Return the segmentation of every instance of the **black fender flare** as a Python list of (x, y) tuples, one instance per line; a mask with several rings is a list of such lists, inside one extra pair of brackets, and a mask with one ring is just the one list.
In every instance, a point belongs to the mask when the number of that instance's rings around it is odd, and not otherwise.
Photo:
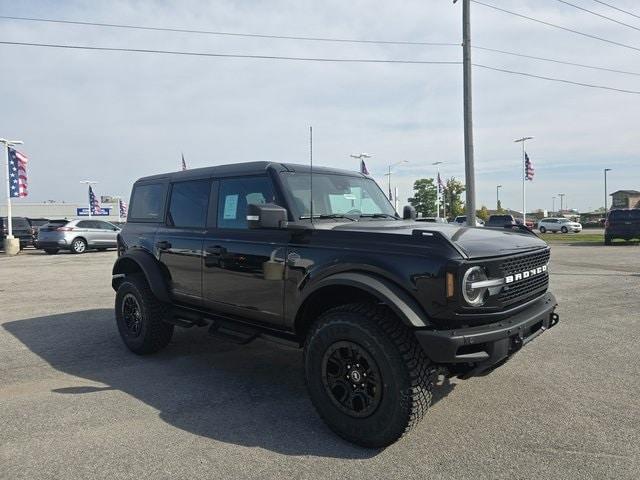
[(150, 254), (145, 251), (139, 250), (133, 250), (119, 257), (116, 261), (112, 270), (112, 286), (116, 291), (122, 278), (126, 277), (127, 274), (132, 273), (132, 262), (138, 267), (134, 271), (139, 270), (143, 273), (154, 295), (162, 302), (170, 302), (171, 300), (165, 277), (158, 261)]
[(327, 286), (344, 285), (358, 288), (372, 295), (390, 307), (393, 312), (408, 326), (414, 328), (423, 328), (431, 325), (426, 314), (418, 302), (398, 285), (384, 278), (374, 275), (358, 272), (344, 272), (330, 275), (318, 281), (307, 293), (302, 301), (301, 306), (315, 292), (322, 288)]

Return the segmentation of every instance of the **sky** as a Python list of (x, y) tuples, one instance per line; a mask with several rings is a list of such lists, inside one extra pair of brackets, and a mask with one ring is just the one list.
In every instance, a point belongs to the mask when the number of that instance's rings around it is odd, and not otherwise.
[[(29, 159), (29, 197), (21, 202), (56, 201), (79, 202), (86, 200), (85, 178), (97, 181), (96, 194), (129, 196), (132, 183), (139, 177), (178, 169), (182, 151), (189, 168), (257, 160), (308, 163), (308, 126), (314, 129), (314, 164), (358, 170), (359, 162), (348, 155), (368, 151), (367, 169), (386, 188), (388, 165), (405, 161), (393, 169), (392, 183), (399, 188), (400, 206), (407, 202), (414, 179), (435, 176), (434, 162), (441, 161), (441, 176), (464, 179), (462, 65), (433, 65), (309, 62), (197, 57), (72, 50), (0, 45), (0, 62), (4, 67), (0, 89), (0, 137), (21, 139)], [(0, 15), (260, 34), (449, 43), (453, 46), (355, 44), (143, 31), (0, 19), (0, 41), (31, 42), (219, 53), (308, 57), (461, 61), (461, 5), (448, 0), (382, 1), (206, 1), (0, 1)], [(552, 197), (565, 192), (565, 206), (587, 212), (604, 205), (603, 167), (609, 168), (608, 190), (640, 189), (640, 95), (595, 89), (473, 68), (473, 111), (477, 204), (494, 208), (498, 183), (503, 207), (521, 209), (521, 147), (513, 139), (532, 135), (526, 147), (536, 172), (534, 182), (527, 182), (527, 211), (552, 208)], [(632, 26), (621, 25), (553, 0), (482, 0), (489, 4), (637, 48), (626, 48), (560, 30), (472, 3), (472, 45), (640, 73), (640, 19), (589, 0), (569, 1)], [(639, 76), (593, 70), (472, 49), (472, 62), (494, 67), (629, 90), (640, 90)], [(635, 0), (608, 0), (613, 4), (640, 16), (640, 6)]]

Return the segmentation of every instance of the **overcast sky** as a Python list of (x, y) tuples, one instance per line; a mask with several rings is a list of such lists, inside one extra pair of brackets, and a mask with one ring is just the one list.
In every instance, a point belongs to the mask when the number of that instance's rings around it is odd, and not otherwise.
[[(189, 167), (262, 160), (302, 163), (308, 162), (308, 126), (314, 126), (314, 161), (319, 165), (359, 169), (349, 153), (370, 152), (369, 170), (382, 184), (388, 164), (408, 160), (393, 175), (403, 204), (416, 178), (434, 175), (434, 161), (443, 161), (442, 175), (464, 178), (461, 65), (351, 64), (232, 59), (50, 49), (0, 45), (0, 60), (2, 64), (0, 136), (25, 140), (23, 150), (29, 157), (29, 201), (57, 200), (85, 201), (85, 189), (78, 181), (96, 179), (98, 195), (129, 195), (131, 185), (138, 177), (177, 169), (182, 150)], [(527, 184), (528, 209), (551, 208), (553, 194), (566, 193), (567, 206), (587, 211), (604, 205), (603, 168), (609, 166), (609, 189), (640, 189), (640, 96), (562, 84), (474, 68), (473, 79), (477, 204), (495, 208), (496, 185), (500, 183), (503, 207), (521, 208), (521, 154), (515, 137), (534, 136), (527, 149), (536, 171), (535, 181)], [(0, 1), (0, 14), (126, 24), (285, 35), (460, 43), (462, 6), (447, 0), (385, 1), (210, 1)], [(460, 46), (402, 46), (240, 38), (0, 20), (0, 40), (210, 52), (336, 58), (402, 59), (460, 61), (462, 54)], [(472, 4), (472, 33), (474, 45), (640, 73), (640, 51), (600, 42)], [(554, 0), (482, 0), (510, 10), (640, 48), (640, 32), (581, 11)], [(631, 90), (640, 90), (640, 77), (579, 68), (473, 50), (474, 63)], [(640, 28), (640, 20), (589, 0), (570, 0), (574, 3)], [(614, 4), (640, 15), (640, 6), (635, 0), (608, 0)]]

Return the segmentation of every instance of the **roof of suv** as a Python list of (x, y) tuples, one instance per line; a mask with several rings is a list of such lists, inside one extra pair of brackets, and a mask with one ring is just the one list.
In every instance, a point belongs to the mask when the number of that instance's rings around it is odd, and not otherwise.
[[(306, 165), (261, 161), (257, 161), (198, 168), (155, 175), (140, 178), (137, 182), (155, 180), (186, 180), (194, 178), (211, 177), (227, 177), (263, 174), (270, 168), (280, 171), (301, 172), (308, 173), (310, 170), (310, 166)], [(340, 169), (314, 166), (313, 169), (314, 173), (324, 173), (367, 177), (359, 172)]]

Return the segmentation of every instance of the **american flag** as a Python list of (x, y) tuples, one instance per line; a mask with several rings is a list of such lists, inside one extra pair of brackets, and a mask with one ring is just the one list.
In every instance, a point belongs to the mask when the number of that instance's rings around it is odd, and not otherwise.
[(527, 153), (525, 153), (525, 180), (527, 180), (532, 181), (534, 177), (535, 171), (529, 158)]
[(124, 218), (127, 216), (127, 212), (128, 210), (126, 202), (124, 202), (121, 198), (119, 201), (119, 211), (120, 217)]
[(360, 169), (361, 173), (365, 175), (369, 175), (369, 172), (364, 161), (365, 160), (361, 160)]
[(187, 170), (187, 168), (184, 156), (185, 155), (181, 154), (181, 163), (182, 169), (183, 171)]
[(92, 214), (97, 215), (101, 214), (102, 212), (100, 204), (92, 189), (91, 184), (89, 187), (89, 203), (91, 211)]
[(437, 178), (438, 188), (438, 192), (441, 192), (445, 190), (445, 186), (443, 183), (439, 172), (438, 171)]
[(9, 176), (9, 191), (10, 197), (25, 197), (28, 195), (27, 188), (27, 178), (26, 169), (28, 158), (20, 152), (12, 148), (8, 148), (9, 156), (8, 170)]
[(388, 197), (390, 202), (393, 202), (393, 197), (391, 189), (391, 186), (389, 185)]

